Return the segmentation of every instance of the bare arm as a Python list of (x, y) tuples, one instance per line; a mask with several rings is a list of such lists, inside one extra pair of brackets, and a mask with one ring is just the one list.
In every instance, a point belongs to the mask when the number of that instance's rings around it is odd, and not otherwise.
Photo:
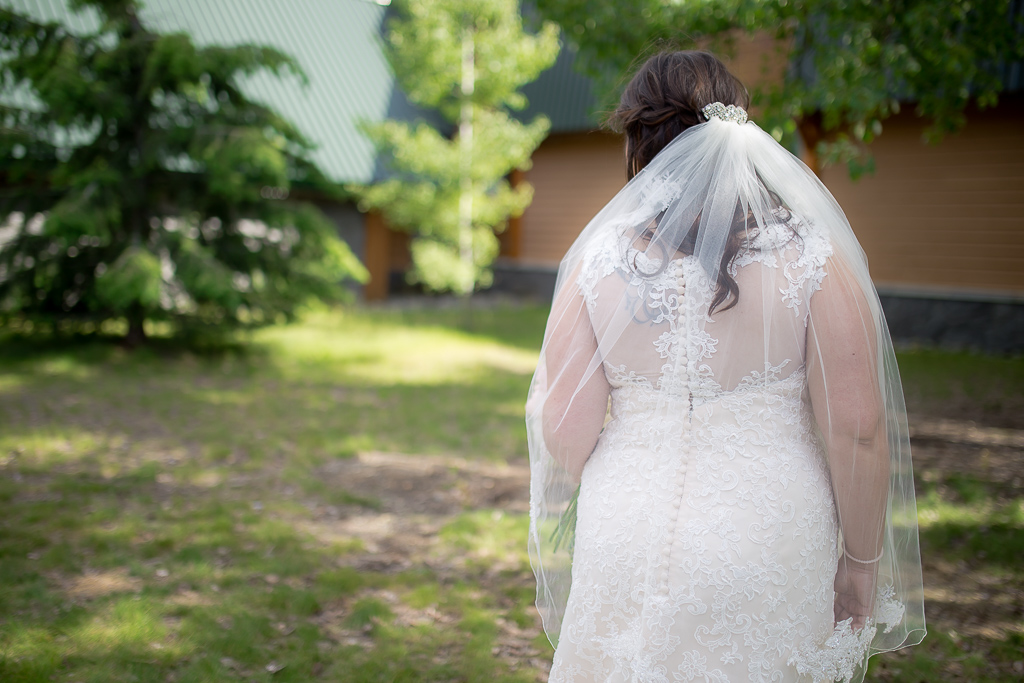
[(567, 288), (553, 304), (552, 322), (545, 348), (545, 356), (548, 390), (544, 404), (542, 417), (544, 441), (551, 454), (573, 478), (578, 479), (586, 462), (594, 448), (604, 423), (610, 389), (602, 366), (599, 361), (598, 344), (581, 292), (574, 288)]
[(808, 384), (814, 415), (825, 442), (833, 489), (845, 550), (836, 579), (836, 621), (852, 616), (855, 626), (860, 626), (873, 609), (875, 575), (881, 553), (889, 487), (889, 451), (886, 431), (884, 402), (879, 383), (876, 326), (864, 294), (845, 264), (832, 261), (821, 289), (810, 300), (811, 313), (808, 334)]

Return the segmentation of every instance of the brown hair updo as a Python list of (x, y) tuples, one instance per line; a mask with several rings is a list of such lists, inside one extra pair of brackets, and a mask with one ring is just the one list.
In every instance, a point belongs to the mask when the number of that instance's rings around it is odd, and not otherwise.
[[(648, 59), (637, 71), (625, 88), (619, 105), (609, 117), (607, 123), (614, 131), (623, 133), (626, 139), (626, 179), (631, 180), (653, 160), (655, 156), (679, 135), (690, 127), (707, 122), (701, 110), (713, 102), (749, 108), (749, 94), (740, 81), (712, 54), (700, 51), (661, 52)], [(725, 311), (736, 305), (739, 297), (738, 285), (729, 272), (729, 267), (744, 241), (751, 218), (747, 210), (737, 205), (718, 273), (716, 291), (708, 312)], [(698, 232), (692, 228), (678, 248), (685, 254), (693, 254)], [(649, 242), (654, 229), (648, 228), (642, 239)]]
[(625, 88), (618, 106), (609, 117), (607, 123), (614, 131), (624, 133), (627, 144), (626, 165), (627, 179), (631, 179), (677, 136), (689, 127), (706, 122), (701, 110), (707, 105), (716, 102), (735, 105), (747, 109), (749, 105), (749, 95), (742, 83), (712, 54), (700, 51), (675, 51), (656, 54), (647, 60), (637, 71)]

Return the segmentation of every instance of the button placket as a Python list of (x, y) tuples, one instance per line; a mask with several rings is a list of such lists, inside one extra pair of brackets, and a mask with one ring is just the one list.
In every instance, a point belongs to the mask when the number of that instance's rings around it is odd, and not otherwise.
[(686, 285), (683, 264), (680, 260), (676, 273), (677, 281), (676, 291), (679, 305), (677, 320), (677, 352), (674, 370), (675, 376), (673, 385), (681, 391), (686, 413), (683, 420), (682, 448), (675, 482), (674, 505), (671, 512), (668, 545), (664, 565), (661, 572), (660, 592), (666, 597), (670, 591), (669, 578), (678, 539), (678, 526), (684, 491), (690, 453), (692, 395), (690, 391), (689, 378), (688, 329), (689, 322), (688, 303), (685, 297)]

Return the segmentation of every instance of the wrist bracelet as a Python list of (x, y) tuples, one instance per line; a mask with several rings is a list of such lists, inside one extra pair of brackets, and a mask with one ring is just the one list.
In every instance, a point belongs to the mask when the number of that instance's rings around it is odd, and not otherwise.
[(884, 555), (884, 548), (877, 557), (871, 560), (862, 560), (857, 558), (853, 556), (844, 548), (844, 555), (847, 559), (856, 563), (867, 565), (873, 564), (881, 560)]

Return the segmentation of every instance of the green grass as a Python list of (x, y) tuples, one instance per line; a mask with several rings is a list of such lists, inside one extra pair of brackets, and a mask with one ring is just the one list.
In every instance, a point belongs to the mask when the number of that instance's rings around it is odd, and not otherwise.
[[(529, 681), (536, 672), (492, 656), (503, 620), (523, 623), (530, 597), (521, 588), (529, 567), (522, 554), (525, 517), (490, 531), (488, 544), (457, 580), (423, 569), (404, 571), (358, 570), (345, 564), (365, 549), (359, 538), (322, 538), (306, 531), (317, 510), (334, 505), (374, 513), (383, 505), (377, 497), (325, 481), (317, 469), (362, 451), (455, 456), (497, 463), (522, 459), (526, 447), (521, 412), (546, 312), (530, 308), (474, 312), (472, 330), (461, 329), (462, 312), (319, 313), (300, 325), (264, 330), (245, 347), (196, 352), (157, 340), (153, 346), (130, 354), (104, 340), (7, 339), (0, 348), (0, 681), (97, 681)], [(519, 551), (502, 576), (489, 576), (481, 567), (501, 547)], [(445, 533), (432, 552), (455, 561), (467, 551), (466, 540)]]
[(909, 412), (939, 417), (974, 420), (993, 426), (1024, 429), (1024, 357), (989, 356), (970, 352), (953, 352), (930, 349), (912, 349), (896, 353), (904, 386)]
[[(132, 354), (103, 339), (0, 338), (0, 682), (393, 681), (532, 681), (538, 676), (531, 659), (551, 656), (538, 628), (525, 543), (527, 519), (498, 504), (462, 509), (437, 521), (430, 542), (400, 562), (366, 563), (391, 552), (339, 523), (353, 517), (376, 518), (395, 502), (380, 490), (332, 475), (332, 467), (362, 453), (455, 457), (495, 467), (524, 462), (526, 446), (522, 409), (547, 312), (538, 306), (474, 310), (471, 327), (460, 310), (384, 310), (319, 313), (298, 324), (260, 331), (244, 346), (189, 350), (162, 340)], [(925, 469), (919, 498), (923, 553), (955, 599), (929, 599), (931, 633), (920, 648), (872, 659), (872, 677), (894, 681), (1017, 681), (1015, 663), (1024, 659), (1024, 620), (1009, 607), (989, 636), (963, 636), (942, 614), (972, 609), (955, 581), (967, 577), (997, 594), (1024, 586), (1024, 501), (1019, 486), (982, 471)], [(911, 412), (1012, 426), (1024, 376), (1024, 360), (911, 350), (899, 355)]]

